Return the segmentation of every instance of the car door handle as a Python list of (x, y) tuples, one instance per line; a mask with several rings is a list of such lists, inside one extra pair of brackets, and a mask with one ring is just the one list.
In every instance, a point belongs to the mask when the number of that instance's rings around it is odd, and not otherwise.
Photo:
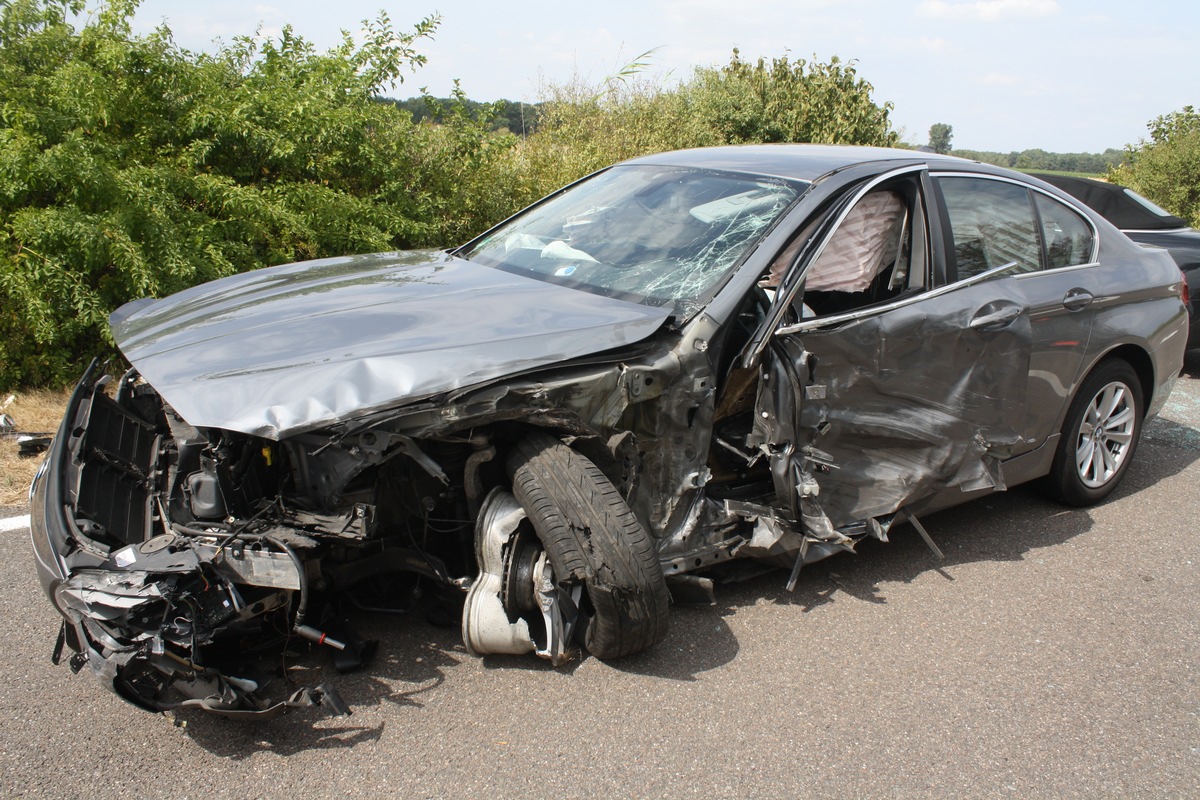
[(992, 303), (984, 306), (970, 322), (969, 327), (976, 330), (996, 330), (1005, 327), (1020, 317), (1023, 311), (1022, 307), (1008, 304), (997, 307)]
[(1083, 309), (1090, 305), (1095, 297), (1089, 292), (1083, 289), (1076, 288), (1067, 292), (1062, 302), (1063, 307), (1070, 311), (1078, 311)]

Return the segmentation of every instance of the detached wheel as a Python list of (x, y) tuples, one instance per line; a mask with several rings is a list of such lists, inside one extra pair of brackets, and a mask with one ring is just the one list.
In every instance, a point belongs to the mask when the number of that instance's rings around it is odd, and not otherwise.
[(1137, 446), (1144, 414), (1141, 383), (1135, 371), (1127, 362), (1115, 360), (1102, 363), (1084, 381), (1072, 402), (1063, 426), (1062, 435), (1052, 468), (1044, 483), (1047, 495), (1066, 504), (1084, 507), (1098, 502), (1114, 490), (1127, 470)]
[(668, 630), (669, 595), (651, 538), (608, 479), (589, 460), (549, 435), (534, 433), (519, 443), (510, 455), (508, 464), (513, 484), (513, 494), (524, 509), (550, 561), (557, 583), (566, 586), (583, 583), (588, 601), (580, 612), (587, 615), (583, 644), (590, 653), (601, 659), (616, 658), (645, 650), (663, 638)]

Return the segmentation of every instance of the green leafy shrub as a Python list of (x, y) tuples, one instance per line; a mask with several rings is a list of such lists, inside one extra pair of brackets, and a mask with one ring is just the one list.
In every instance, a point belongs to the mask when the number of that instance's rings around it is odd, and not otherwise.
[(900, 141), (889, 120), (891, 103), (876, 104), (872, 98), (873, 86), (857, 76), (853, 63), (845, 63), (834, 57), (827, 63), (761, 58), (751, 65), (735, 49), (729, 63), (722, 67), (701, 67), (678, 86), (669, 87), (640, 77), (639, 61), (595, 87), (577, 82), (547, 86), (539, 104), (538, 130), (510, 154), (522, 162), (516, 172), (524, 177), (524, 197), (531, 201), (562, 185), (619, 160), (679, 148), (767, 142), (808, 142), (892, 146)]
[(401, 104), (378, 95), (425, 61), (415, 47), (439, 25), (435, 15), (399, 32), (385, 13), (365, 23), (363, 42), (344, 34), (340, 45), (322, 54), (288, 28), (274, 41), (242, 36), (209, 55), (178, 48), (165, 25), (147, 36), (133, 36), (130, 27), (137, 0), (107, 0), (76, 30), (82, 0), (9, 0), (0, 6), (0, 245), (0, 386), (64, 384), (73, 380), (88, 357), (113, 353), (107, 315), (130, 299), (169, 294), (202, 282), (257, 267), (331, 255), (461, 243), (568, 181), (625, 158), (684, 147), (756, 141), (819, 141), (868, 144), (894, 144), (887, 104), (875, 105), (870, 85), (856, 76), (852, 62), (742, 61), (736, 50), (725, 68), (701, 68), (677, 87), (641, 80), (639, 60), (595, 88), (576, 83), (549, 87), (523, 139), (499, 122), (502, 107), (471, 102), (457, 85), (451, 98), (427, 103), (431, 116), (417, 124)]
[(347, 34), (339, 47), (321, 55), (287, 28), (277, 42), (240, 38), (211, 56), (178, 49), (165, 27), (148, 36), (131, 36), (129, 24), (136, 4), (128, 0), (109, 1), (77, 32), (68, 21), (83, 8), (78, 2), (13, 0), (0, 9), (0, 84), (5, 86), (0, 136), (0, 385), (61, 383), (70, 380), (86, 357), (111, 351), (106, 316), (128, 299), (169, 294), (197, 283), (255, 267), (327, 255), (404, 247), (440, 238), (429, 201), (419, 188), (432, 179), (413, 170), (427, 142), (406, 113), (373, 99), (381, 86), (424, 61), (411, 45), (436, 29), (436, 17), (421, 21), (411, 32), (398, 32), (384, 13), (366, 24), (366, 41), (356, 45)]
[(683, 89), (695, 111), (715, 133), (721, 142), (732, 144), (759, 142), (818, 142), (822, 143), (891, 146), (898, 144), (900, 136), (890, 126), (891, 103), (876, 104), (872, 98), (873, 86), (858, 76), (853, 62), (843, 62), (835, 55), (828, 63), (783, 57), (771, 59), (760, 58), (753, 64), (742, 59), (736, 48), (729, 64), (719, 69), (697, 69), (693, 78)]
[(1149, 123), (1150, 139), (1126, 147), (1125, 162), (1109, 171), (1109, 180), (1130, 187), (1174, 214), (1189, 221), (1191, 227), (1200, 227), (1200, 114), (1191, 106), (1185, 106), (1182, 110), (1161, 116)]

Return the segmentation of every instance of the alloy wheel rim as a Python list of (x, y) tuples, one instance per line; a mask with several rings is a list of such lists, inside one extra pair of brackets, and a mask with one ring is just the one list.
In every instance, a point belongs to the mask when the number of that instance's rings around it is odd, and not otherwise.
[(1099, 488), (1111, 481), (1127, 459), (1133, 438), (1136, 419), (1130, 390), (1123, 382), (1115, 381), (1102, 387), (1088, 404), (1079, 431), (1076, 453), (1077, 475), (1087, 488)]

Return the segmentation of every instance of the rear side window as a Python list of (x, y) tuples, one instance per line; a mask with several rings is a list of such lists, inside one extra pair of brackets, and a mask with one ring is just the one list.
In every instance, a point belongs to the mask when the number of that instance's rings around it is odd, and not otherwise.
[(1041, 250), (1037, 223), (1027, 189), (1017, 184), (983, 178), (951, 176), (937, 179), (943, 198), (953, 240), (953, 258), (957, 269), (956, 280), (962, 280), (1016, 261), (1020, 272), (1038, 271), (1041, 265)]
[(1034, 195), (1046, 250), (1048, 269), (1079, 265), (1091, 262), (1094, 248), (1094, 237), (1091, 227), (1079, 214), (1062, 203), (1047, 196), (1036, 193)]

